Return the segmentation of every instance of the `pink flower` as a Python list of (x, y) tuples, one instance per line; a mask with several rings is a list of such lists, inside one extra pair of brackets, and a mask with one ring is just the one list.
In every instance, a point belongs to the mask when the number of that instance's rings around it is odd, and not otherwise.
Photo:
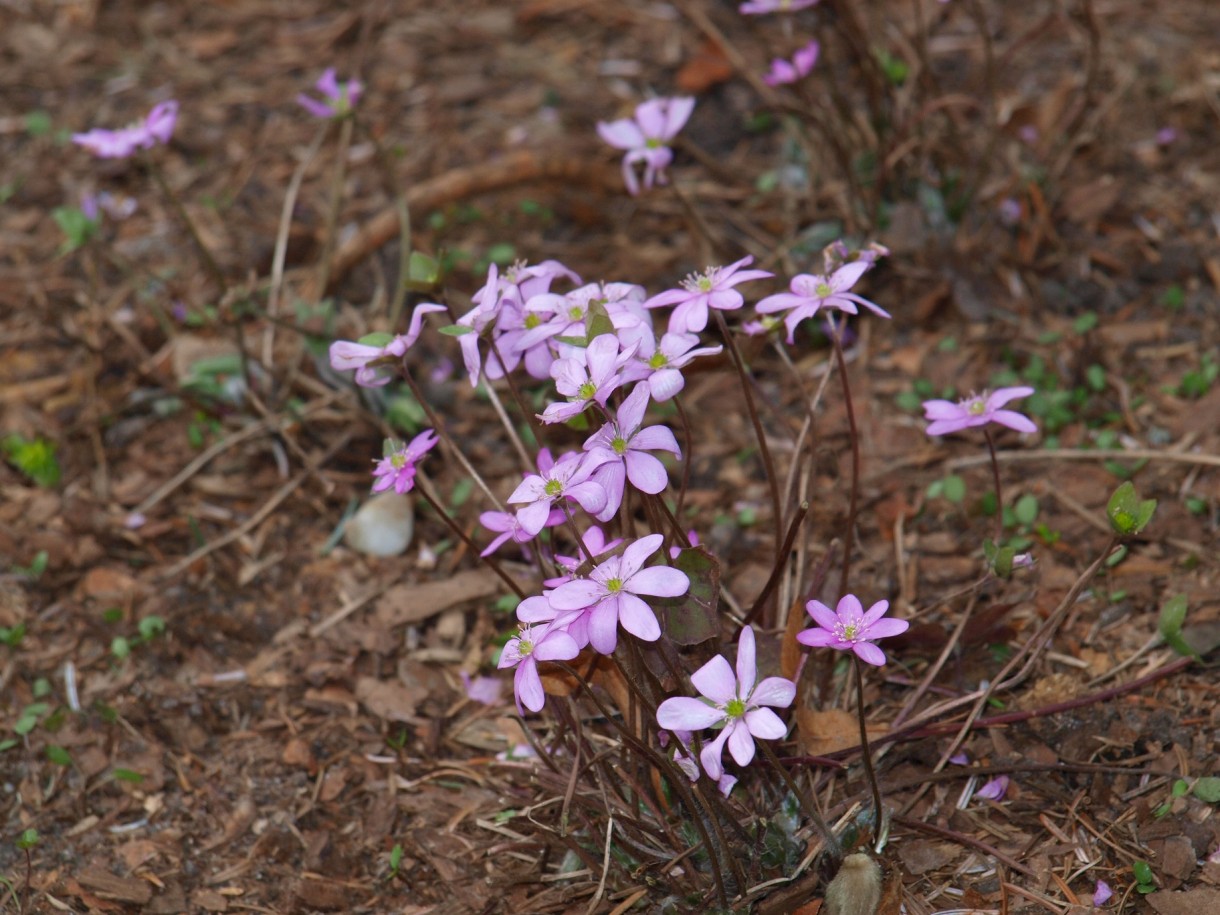
[(932, 436), (939, 436), (994, 422), (1023, 433), (1037, 432), (1037, 426), (1023, 414), (1001, 408), (1010, 401), (1030, 396), (1035, 390), (1030, 386), (999, 388), (990, 394), (974, 395), (957, 403), (945, 400), (932, 400), (924, 402), (925, 419), (930, 421), (925, 433)]
[(749, 15), (758, 15), (776, 12), (792, 12), (816, 5), (820, 0), (750, 0), (739, 5), (739, 13)]
[(1113, 896), (1113, 892), (1110, 886), (1104, 880), (1098, 880), (1096, 886), (1092, 899), (1093, 906), (1100, 907), (1106, 903)]
[(664, 490), (669, 481), (668, 472), (658, 458), (647, 452), (654, 451), (668, 451), (680, 460), (681, 452), (675, 437), (670, 429), (661, 425), (640, 428), (649, 400), (649, 387), (645, 384), (638, 384), (618, 408), (615, 422), (606, 424), (585, 442), (584, 450), (607, 458), (591, 477), (603, 485), (607, 494), (607, 506), (595, 517), (602, 522), (610, 520), (618, 510), (622, 502), (626, 478), (640, 492), (655, 495)]
[(572, 636), (566, 632), (548, 625), (536, 626), (522, 625), (517, 636), (509, 640), (503, 648), (498, 665), (499, 670), (515, 666), (514, 689), (518, 710), (522, 711), (522, 706), (532, 712), (540, 712), (545, 702), (545, 694), (537, 668), (538, 661), (571, 660), (577, 656), (580, 650)]
[(473, 679), (464, 669), (460, 675), (468, 699), (490, 706), (499, 704), (501, 700), (501, 680), (492, 677), (482, 676)]
[(607, 495), (601, 484), (588, 480), (591, 474), (603, 459), (596, 456), (572, 452), (565, 455), (538, 474), (531, 474), (516, 488), (507, 501), (511, 504), (521, 504), (517, 516), (523, 530), (534, 537), (545, 525), (552, 506), (571, 498), (593, 515), (604, 507)]
[(634, 119), (622, 119), (607, 123), (598, 121), (597, 130), (602, 139), (615, 148), (628, 150), (623, 162), (623, 175), (629, 193), (634, 196), (639, 192), (640, 187), (634, 167), (637, 162), (644, 164), (643, 185), (647, 190), (655, 184), (666, 184), (665, 168), (672, 162), (673, 154), (668, 145), (688, 120), (696, 100), (686, 97), (649, 99), (636, 107)]
[(378, 462), (374, 472), (375, 481), (372, 488), (372, 492), (381, 492), (393, 486), (394, 490), (400, 494), (410, 491), (413, 487), (417, 463), (437, 444), (438, 439), (434, 430), (429, 429), (414, 437), (409, 444), (395, 448)]
[(733, 288), (740, 283), (774, 276), (769, 271), (749, 270), (738, 272), (740, 268), (753, 262), (752, 256), (748, 256), (730, 265), (709, 267), (701, 274), (691, 274), (682, 283), (682, 288), (663, 292), (645, 302), (645, 308), (675, 305), (668, 327), (671, 333), (699, 333), (707, 326), (709, 307), (724, 310), (738, 310), (745, 304), (742, 295)]
[(988, 800), (999, 801), (1004, 797), (1010, 783), (1009, 777), (1005, 775), (1001, 775), (988, 781), (975, 793), (975, 797)]
[(802, 274), (795, 277), (790, 284), (790, 292), (768, 296), (757, 304), (756, 309), (759, 314), (788, 311), (785, 321), (788, 331), (788, 344), (792, 343), (796, 325), (802, 320), (812, 317), (822, 308), (838, 308), (849, 314), (858, 314), (857, 304), (861, 304), (881, 317), (890, 318), (888, 313), (875, 304), (850, 291), (855, 284), (870, 267), (870, 263), (860, 260), (843, 265), (829, 276)]
[(358, 80), (353, 79), (344, 84), (338, 83), (335, 68), (328, 68), (314, 85), (324, 99), (319, 101), (303, 93), (297, 96), (297, 102), (313, 116), (324, 119), (344, 117), (350, 113), (362, 94), (363, 86)]
[(815, 65), (821, 48), (815, 39), (796, 51), (791, 61), (777, 58), (772, 60), (770, 71), (762, 77), (764, 82), (771, 86), (775, 86), (794, 83), (810, 73)]
[(139, 149), (147, 149), (159, 144), (167, 144), (172, 136), (178, 111), (178, 101), (170, 100), (155, 105), (144, 121), (119, 130), (93, 129), (87, 132), (72, 135), (72, 141), (101, 158), (126, 158)]
[(653, 401), (662, 402), (671, 399), (684, 388), (684, 378), (680, 370), (699, 356), (720, 354), (723, 346), (702, 347), (696, 348), (700, 341), (696, 334), (678, 333), (665, 333), (659, 342), (648, 327), (639, 327), (620, 332), (620, 338), (625, 342), (638, 342), (636, 361), (625, 370), (626, 379), (630, 381), (642, 380), (647, 382)]
[(362, 387), (380, 387), (389, 383), (393, 376), (387, 369), (401, 359), (422, 333), (422, 320), (425, 313), (445, 310), (444, 305), (425, 303), (415, 307), (407, 334), (391, 337), (387, 334), (373, 334), (362, 338), (362, 342), (338, 341), (331, 344), (329, 351), (331, 367), (337, 371), (357, 370), (353, 380)]
[(593, 648), (601, 654), (612, 654), (616, 646), (618, 625), (644, 641), (655, 641), (661, 634), (654, 610), (639, 596), (677, 597), (689, 589), (689, 579), (683, 572), (664, 565), (643, 568), (644, 561), (661, 547), (664, 537), (660, 534), (651, 534), (635, 541), (626, 547), (621, 555), (611, 557), (594, 568), (588, 579), (578, 579), (561, 585), (548, 595), (550, 604), (557, 611), (589, 610), (589, 639)]
[(635, 344), (622, 350), (619, 338), (613, 334), (600, 334), (584, 349), (575, 348), (572, 356), (554, 361), (552, 368), (557, 390), (569, 399), (566, 403), (550, 403), (539, 417), (544, 423), (565, 422), (583, 412), (593, 401), (604, 407), (608, 397), (625, 381), (621, 370), (634, 356), (637, 348)]
[(871, 641), (900, 634), (910, 628), (906, 620), (884, 619), (890, 603), (884, 600), (875, 604), (865, 613), (859, 598), (849, 594), (841, 598), (834, 611), (817, 600), (810, 600), (805, 608), (818, 626), (802, 631), (796, 637), (800, 643), (813, 647), (828, 647), (838, 650), (851, 650), (863, 661), (875, 666), (886, 664), (886, 655)]
[(692, 731), (712, 727), (720, 728), (719, 736), (704, 745), (700, 758), (704, 769), (710, 778), (719, 780), (724, 773), (722, 753), (726, 743), (737, 765), (746, 766), (751, 762), (755, 752), (754, 739), (778, 739), (785, 736), (786, 728), (782, 720), (767, 706), (781, 708), (789, 706), (795, 697), (795, 684), (781, 677), (770, 677), (757, 684), (755, 636), (751, 627), (742, 629), (737, 652), (736, 675), (725, 658), (718, 654), (691, 676), (691, 682), (704, 698), (676, 697), (664, 700), (656, 712), (659, 726), (676, 731)]
[[(507, 512), (489, 511), (480, 514), (479, 521), (482, 526), (498, 534), (479, 555), (483, 557), (490, 555), (510, 539), (519, 544), (527, 543), (537, 536), (524, 530), (516, 514)], [(562, 523), (565, 516), (561, 510), (552, 510), (544, 522), (544, 527), (552, 527)]]

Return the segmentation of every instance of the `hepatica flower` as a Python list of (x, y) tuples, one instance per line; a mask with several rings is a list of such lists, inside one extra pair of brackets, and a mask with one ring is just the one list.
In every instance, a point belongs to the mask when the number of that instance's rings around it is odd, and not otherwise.
[(643, 163), (643, 187), (648, 190), (655, 184), (667, 183), (665, 169), (672, 162), (673, 154), (668, 145), (685, 124), (693, 110), (695, 99), (687, 97), (649, 99), (637, 106), (634, 118), (598, 123), (597, 130), (602, 139), (613, 147), (627, 151), (622, 167), (625, 183), (630, 194), (637, 195), (641, 186), (634, 169), (637, 163)]
[(651, 308), (669, 305), (676, 306), (670, 318), (669, 329), (670, 333), (698, 333), (706, 328), (709, 307), (721, 310), (738, 310), (745, 304), (742, 295), (733, 288), (740, 283), (773, 276), (771, 272), (760, 270), (740, 270), (754, 261), (750, 255), (730, 265), (708, 267), (702, 274), (693, 274), (683, 281), (680, 288), (660, 293), (647, 301), (644, 307)]
[(539, 661), (571, 660), (579, 654), (579, 648), (575, 640), (565, 631), (546, 625), (522, 625), (517, 636), (509, 640), (503, 648), (498, 665), (499, 670), (515, 666), (514, 690), (519, 712), (522, 706), (532, 712), (540, 712), (545, 702), (545, 694), (537, 668)]
[(612, 654), (616, 646), (618, 624), (643, 641), (656, 641), (660, 635), (660, 628), (654, 611), (641, 597), (677, 597), (689, 589), (689, 580), (685, 573), (665, 565), (644, 567), (645, 560), (660, 549), (664, 538), (661, 534), (651, 534), (629, 544), (619, 556), (614, 556), (597, 565), (586, 579), (578, 579), (559, 586), (547, 596), (551, 606), (557, 611), (589, 610), (589, 641), (595, 650), (603, 654)]
[(668, 473), (661, 461), (649, 451), (666, 451), (681, 459), (681, 451), (673, 433), (667, 426), (659, 425), (640, 428), (649, 400), (649, 387), (641, 382), (617, 409), (615, 422), (606, 424), (585, 442), (584, 450), (603, 456), (606, 460), (594, 473), (592, 478), (603, 485), (607, 494), (607, 505), (597, 517), (599, 521), (608, 521), (621, 506), (626, 479), (640, 492), (655, 495), (664, 490), (669, 482)]
[(568, 453), (548, 467), (540, 467), (540, 473), (529, 475), (514, 491), (507, 500), (511, 504), (521, 505), (516, 512), (522, 530), (530, 536), (536, 536), (546, 524), (553, 506), (561, 507), (565, 500), (572, 499), (593, 515), (600, 512), (605, 505), (606, 494), (602, 485), (589, 479), (592, 472), (604, 460), (589, 454)]
[(691, 681), (703, 698), (677, 697), (666, 699), (658, 708), (657, 719), (660, 726), (673, 731), (693, 731), (711, 727), (721, 729), (715, 739), (705, 744), (700, 756), (703, 767), (710, 778), (718, 781), (724, 774), (722, 754), (726, 744), (737, 765), (746, 766), (752, 761), (755, 752), (754, 739), (780, 739), (787, 733), (784, 723), (769, 707), (782, 708), (789, 706), (795, 697), (795, 684), (781, 677), (770, 677), (757, 684), (755, 635), (748, 625), (742, 631), (738, 645), (736, 673), (723, 656), (717, 655), (691, 676)]
[(820, 51), (820, 45), (815, 39), (796, 51), (791, 61), (777, 58), (772, 61), (770, 71), (762, 77), (764, 82), (771, 86), (775, 86), (794, 83), (806, 76), (811, 72), (817, 61)]
[(147, 149), (159, 144), (167, 144), (172, 136), (178, 112), (178, 101), (170, 100), (157, 104), (144, 120), (125, 128), (111, 130), (96, 128), (84, 133), (72, 134), (72, 141), (101, 158), (127, 158), (139, 149)]
[(387, 368), (401, 359), (422, 333), (422, 320), (425, 313), (445, 310), (444, 305), (425, 303), (415, 307), (407, 334), (392, 337), (387, 334), (376, 334), (368, 335), (357, 342), (337, 341), (330, 345), (329, 354), (331, 366), (337, 371), (356, 371), (354, 378), (357, 384), (363, 387), (378, 387), (386, 385), (393, 377)]
[(804, 630), (795, 637), (800, 643), (813, 647), (828, 647), (838, 650), (850, 650), (863, 661), (875, 666), (883, 666), (886, 662), (886, 655), (872, 641), (904, 633), (910, 625), (904, 620), (884, 618), (890, 603), (884, 600), (875, 604), (866, 612), (857, 596), (849, 594), (841, 598), (834, 611), (817, 600), (808, 601), (806, 609), (817, 625), (813, 628)]
[(1038, 427), (1023, 414), (1001, 408), (1011, 401), (1029, 396), (1034, 393), (1034, 388), (1026, 386), (999, 388), (990, 394), (974, 395), (957, 403), (945, 400), (931, 400), (923, 403), (926, 419), (930, 421), (925, 433), (932, 436), (939, 436), (994, 422), (1023, 433), (1034, 433)]
[(429, 429), (414, 437), (409, 444), (404, 446), (387, 440), (387, 454), (378, 462), (374, 472), (375, 481), (372, 488), (372, 492), (381, 492), (393, 487), (396, 492), (402, 494), (413, 489), (417, 463), (436, 445), (438, 440), (434, 430)]
[(353, 79), (341, 84), (337, 79), (335, 68), (328, 68), (314, 85), (322, 96), (322, 100), (317, 100), (306, 94), (302, 93), (297, 96), (297, 102), (313, 116), (324, 119), (344, 117), (350, 113), (363, 92), (363, 85), (357, 80)]
[(757, 304), (756, 309), (759, 314), (787, 311), (784, 322), (788, 330), (788, 343), (792, 344), (796, 325), (802, 320), (812, 317), (822, 308), (837, 308), (849, 314), (858, 314), (857, 305), (862, 305), (881, 317), (890, 318), (889, 314), (874, 303), (850, 291), (866, 271), (871, 267), (871, 263), (860, 260), (843, 265), (828, 276), (801, 274), (793, 278), (790, 284), (790, 291), (766, 297)]

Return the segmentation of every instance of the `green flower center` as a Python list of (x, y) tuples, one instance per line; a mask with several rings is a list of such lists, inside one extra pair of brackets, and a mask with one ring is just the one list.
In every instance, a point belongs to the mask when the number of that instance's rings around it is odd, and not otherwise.
[(538, 327), (542, 322), (541, 316), (535, 312), (531, 312), (526, 315), (524, 321), (524, 325), (526, 329), (532, 329)]
[(742, 718), (746, 711), (746, 705), (745, 701), (739, 698), (730, 699), (725, 708), (726, 716), (730, 718), (737, 719)]
[(544, 488), (544, 492), (548, 497), (555, 498), (561, 495), (563, 491), (563, 485), (561, 481), (557, 480), (548, 480)]
[(830, 296), (832, 292), (830, 285), (825, 282), (821, 282), (816, 285), (815, 290), (816, 293), (819, 298), (826, 298)]
[(623, 581), (617, 577), (606, 581), (606, 589), (612, 594), (619, 593), (622, 589), (623, 585)]
[(592, 399), (597, 392), (597, 387), (591, 382), (586, 382), (578, 387), (578, 393), (581, 399), (586, 400)]
[(655, 370), (658, 370), (667, 366), (669, 361), (667, 356), (660, 351), (657, 351), (649, 358), (648, 363), (649, 367)]
[(584, 318), (584, 311), (582, 307), (578, 306), (573, 306), (568, 313), (571, 321), (578, 321)]
[(847, 641), (855, 641), (859, 635), (861, 627), (859, 622), (853, 621), (852, 623), (839, 625), (839, 633), (841, 638)]
[(976, 416), (983, 415), (986, 411), (986, 404), (981, 398), (971, 401), (966, 409), (971, 415)]
[(518, 652), (521, 658), (523, 659), (529, 656), (533, 651), (535, 646), (531, 640), (520, 639), (518, 645)]
[(401, 452), (397, 452), (390, 457), (390, 462), (395, 470), (402, 470), (407, 461), (407, 455)]
[(660, 139), (654, 138), (648, 138), (645, 142), (645, 147), (648, 149), (655, 149), (663, 147), (663, 143)]
[(616, 436), (611, 443), (613, 450), (620, 455), (624, 454), (628, 446), (627, 440), (620, 436)]

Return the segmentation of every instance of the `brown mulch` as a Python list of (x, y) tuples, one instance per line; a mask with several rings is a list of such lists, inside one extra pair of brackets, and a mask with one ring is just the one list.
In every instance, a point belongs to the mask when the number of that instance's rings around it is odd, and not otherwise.
[[(385, 429), (385, 403), (361, 400), (327, 368), (323, 346), (383, 325), (398, 269), (393, 180), (411, 202), (415, 247), (438, 254), (456, 307), (483, 281), (486, 251), (509, 243), (516, 257), (559, 259), (588, 278), (632, 279), (657, 292), (727, 252), (780, 253), (767, 262), (781, 276), (817, 267), (798, 232), (844, 217), (845, 188), (832, 180), (800, 195), (756, 180), (790, 163), (781, 131), (750, 124), (762, 105), (734, 59), (759, 62), (789, 50), (773, 23), (740, 20), (729, 3), (0, 3), (0, 433), (55, 443), (62, 479), (42, 488), (0, 461), (0, 876), (12, 882), (3, 911), (173, 912), (654, 912), (662, 893), (646, 869), (599, 889), (600, 874), (547, 839), (553, 801), (567, 786), (545, 767), (499, 755), (530, 742), (510, 703), (484, 707), (466, 697), (459, 671), (488, 673), (494, 639), (512, 628), (502, 589), (432, 513), (418, 509), (415, 545), (398, 559), (364, 557), (335, 534), (355, 500), (363, 499)], [(1129, 471), (1144, 496), (1160, 500), (1156, 522), (1071, 605), (1047, 655), (960, 745), (976, 768), (936, 767), (961, 720), (921, 722), (879, 753), (883, 788), (897, 813), (884, 863), (891, 879), (882, 911), (1087, 912), (1096, 880), (1117, 891), (1106, 911), (1220, 912), (1220, 822), (1214, 804), (1173, 785), (1216, 774), (1220, 730), (1215, 670), (1177, 658), (1154, 637), (1169, 596), (1188, 598), (1190, 627), (1205, 640), (1220, 621), (1220, 390), (1182, 387), (1220, 359), (1220, 8), (1211, 3), (923, 4), (927, 16), (951, 16), (930, 50), (946, 97), (980, 95), (975, 16), (996, 23), (1000, 106), (1006, 114), (973, 203), (956, 229), (941, 223), (916, 181), (940, 160), (908, 161), (911, 193), (893, 204), (876, 236), (893, 250), (867, 294), (896, 315), (861, 325), (850, 371), (864, 455), (863, 507), (857, 531), (856, 590), (886, 597), (915, 625), (869, 693), (871, 716), (883, 737), (967, 610), (973, 614), (928, 703), (968, 694), (1053, 612), (1104, 545), (1107, 495)], [(773, 522), (736, 376), (718, 370), (695, 373), (684, 406), (695, 420), (690, 502), (701, 534), (724, 561), (726, 594), (747, 608), (769, 574)], [(1056, 401), (1036, 444), (1004, 442), (1009, 501), (1036, 498), (1035, 568), (967, 599), (990, 522), (976, 510), (991, 470), (965, 438), (925, 437), (919, 415), (902, 407), (914, 383), (964, 394), (1006, 372)], [(287, 236), (278, 324), (242, 309), (269, 289), (286, 190), (319, 129), (293, 102), (329, 64), (367, 86), (349, 155), (336, 244), (326, 243), (334, 138), (307, 165)], [(685, 196), (625, 197), (595, 121), (621, 116), (649, 92), (700, 97), (673, 174)], [(121, 125), (176, 97), (183, 110), (165, 168), (233, 288), (218, 291), (173, 213), (135, 164), (90, 160), (66, 135), (96, 125)], [(804, 549), (812, 564), (833, 547), (845, 514), (846, 416), (833, 382), (820, 412)], [(429, 366), (447, 356), (458, 371), (427, 378), (428, 400), (453, 418), (452, 432), (503, 492), (519, 469), (439, 335), (420, 344)], [(231, 353), (234, 330), (272, 367), (263, 401), (240, 405), (191, 385), (193, 364)], [(786, 459), (802, 420), (803, 394), (762, 344), (749, 351), (776, 452)], [(136, 199), (134, 214), (105, 223), (101, 242), (71, 255), (51, 214), (90, 190)], [(833, 686), (791, 755), (842, 756), (856, 738)], [(457, 467), (424, 466), (466, 530), (477, 531), (479, 493), (465, 494)], [(867, 791), (856, 768), (823, 776), (831, 817), (850, 816)], [(819, 883), (803, 872), (795, 889), (760, 892), (757, 911), (811, 911)], [(1002, 802), (967, 797), (967, 780), (1010, 774)], [(962, 505), (928, 493), (949, 474), (961, 475), (970, 498)], [(827, 351), (796, 352), (797, 371), (819, 380)], [(1136, 891), (1132, 862), (1147, 860), (1158, 891)], [(1116, 448), (1148, 452), (1149, 460), (1114, 460)], [(39, 833), (27, 866), (20, 833)], [(995, 216), (1007, 199), (1020, 213), (1014, 223)]]

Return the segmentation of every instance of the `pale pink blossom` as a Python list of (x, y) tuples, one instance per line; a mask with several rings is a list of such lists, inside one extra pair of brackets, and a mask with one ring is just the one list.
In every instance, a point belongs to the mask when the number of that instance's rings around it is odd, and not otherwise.
[(363, 92), (363, 86), (356, 78), (341, 84), (337, 79), (335, 68), (327, 68), (314, 86), (322, 96), (321, 102), (304, 93), (297, 95), (297, 102), (313, 116), (324, 119), (344, 117), (350, 113)]
[(650, 99), (637, 106), (634, 118), (598, 123), (597, 130), (602, 139), (613, 147), (628, 151), (623, 161), (623, 175), (629, 194), (636, 195), (640, 189), (640, 181), (635, 174), (635, 164), (643, 163), (643, 188), (650, 189), (655, 184), (667, 184), (665, 172), (673, 157), (669, 144), (685, 124), (694, 108), (695, 99), (686, 97)]
[(392, 487), (399, 495), (413, 489), (417, 463), (437, 444), (438, 439), (434, 430), (428, 429), (416, 436), (405, 446), (401, 445), (390, 452), (378, 462), (373, 474), (375, 479), (372, 492), (382, 492)]
[(676, 731), (693, 731), (711, 727), (719, 728), (719, 734), (704, 746), (699, 758), (709, 778), (719, 780), (724, 773), (722, 754), (726, 744), (737, 765), (747, 766), (755, 755), (754, 739), (780, 739), (786, 735), (786, 725), (770, 708), (786, 708), (794, 701), (796, 689), (792, 681), (779, 677), (769, 677), (756, 684), (757, 675), (755, 638), (752, 628), (748, 626), (742, 629), (738, 645), (736, 673), (723, 656), (717, 655), (691, 676), (691, 681), (703, 698), (673, 697), (663, 701), (656, 712), (659, 726)]
[(1026, 386), (999, 388), (994, 392), (975, 395), (956, 403), (945, 400), (932, 400), (924, 402), (925, 419), (930, 421), (925, 433), (931, 436), (940, 436), (994, 422), (1023, 433), (1032, 433), (1038, 431), (1036, 425), (1024, 415), (1011, 410), (1001, 409), (1010, 401), (1030, 396), (1034, 392), (1034, 388)]
[(365, 342), (337, 341), (330, 345), (329, 354), (331, 367), (337, 371), (356, 371), (354, 379), (361, 387), (379, 387), (388, 384), (394, 376), (391, 369), (417, 341), (423, 330), (422, 320), (426, 313), (445, 310), (444, 305), (424, 303), (414, 309), (407, 334), (390, 337), (386, 334), (377, 334), (364, 338)]
[(883, 651), (871, 642), (877, 639), (894, 636), (904, 632), (910, 627), (907, 621), (884, 617), (889, 608), (889, 601), (879, 601), (866, 612), (857, 596), (849, 594), (841, 598), (834, 611), (817, 600), (808, 601), (805, 608), (817, 626), (802, 631), (795, 636), (800, 643), (813, 647), (828, 647), (838, 650), (849, 650), (862, 660), (874, 666), (883, 666), (887, 661)]
[(726, 266), (709, 266), (703, 273), (690, 275), (682, 283), (680, 288), (668, 290), (657, 295), (645, 302), (646, 309), (671, 305), (675, 306), (669, 320), (669, 332), (674, 333), (699, 333), (707, 326), (709, 307), (721, 310), (738, 310), (744, 305), (743, 296), (734, 287), (740, 283), (774, 276), (768, 271), (739, 269), (752, 263), (754, 257), (748, 256)]
[(147, 149), (159, 144), (168, 144), (174, 129), (178, 112), (178, 101), (168, 100), (155, 106), (142, 122), (116, 130), (96, 128), (84, 133), (72, 134), (72, 141), (101, 158), (126, 158), (139, 149)]
[(791, 61), (780, 58), (773, 59), (768, 73), (763, 76), (763, 81), (769, 85), (774, 86), (794, 83), (809, 74), (815, 65), (819, 55), (820, 47), (819, 43), (815, 40), (803, 46), (795, 52)]

